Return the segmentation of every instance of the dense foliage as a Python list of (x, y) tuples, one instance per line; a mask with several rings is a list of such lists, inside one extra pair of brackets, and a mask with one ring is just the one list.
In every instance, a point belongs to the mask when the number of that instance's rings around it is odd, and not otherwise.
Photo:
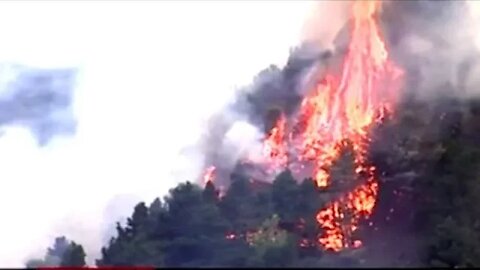
[[(142, 202), (137, 205), (125, 226), (117, 225), (117, 233), (101, 251), (101, 256), (96, 263), (100, 266), (125, 266), (134, 265), (166, 267), (217, 266), (307, 267), (352, 266), (480, 266), (480, 214), (478, 209), (480, 184), (477, 167), (480, 163), (480, 103), (473, 101), (466, 102), (450, 99), (426, 103), (409, 101), (400, 107), (396, 117), (378, 128), (373, 139), (371, 158), (377, 164), (381, 181), (381, 192), (372, 221), (374, 226), (362, 225), (363, 246), (359, 249), (336, 253), (324, 252), (314, 245), (316, 237), (320, 232), (314, 214), (333, 196), (334, 191), (319, 191), (310, 179), (296, 181), (288, 170), (280, 174), (272, 184), (259, 187), (240, 174), (231, 174), (231, 187), (222, 197), (211, 182), (204, 188), (189, 182), (178, 184), (163, 200), (157, 199), (149, 205)], [(54, 247), (48, 250), (44, 260), (32, 260), (27, 265), (64, 265), (79, 266), (85, 264), (85, 254), (81, 246), (64, 238), (57, 238)], [(342, 166), (348, 166), (348, 162), (339, 162), (339, 172)]]

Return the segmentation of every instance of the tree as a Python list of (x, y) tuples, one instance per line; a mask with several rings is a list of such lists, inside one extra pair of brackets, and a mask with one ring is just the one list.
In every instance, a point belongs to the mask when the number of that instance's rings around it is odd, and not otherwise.
[(255, 215), (254, 199), (254, 195), (248, 180), (245, 176), (238, 174), (232, 174), (231, 179), (231, 184), (225, 196), (220, 203), (220, 208), (224, 217), (229, 221), (232, 231), (238, 233), (243, 233), (249, 230), (254, 229), (260, 225), (262, 221), (257, 219)]
[(298, 187), (296, 182), (289, 170), (285, 170), (285, 171), (279, 174), (274, 181), (272, 187), (272, 200), (275, 211), (279, 216), (283, 222), (291, 224), (298, 222), (298, 214), (295, 201), (296, 203), (298, 200)]
[(167, 229), (166, 235), (165, 252), (165, 261), (167, 266), (189, 266), (200, 265), (207, 266), (214, 263), (215, 255), (215, 247), (225, 241), (225, 234), (227, 230), (227, 224), (221, 215), (219, 208), (209, 200), (205, 200), (203, 191), (196, 185), (187, 182), (178, 186), (170, 191), (170, 195), (165, 199), (168, 210), (164, 225)]
[(208, 181), (205, 186), (205, 187), (203, 191), (203, 195), (206, 202), (208, 202), (216, 204), (219, 202), (219, 192), (216, 190), (214, 185), (212, 181)]
[(84, 267), (86, 264), (85, 259), (86, 255), (82, 246), (83, 245), (78, 245), (74, 242), (71, 242), (69, 246), (65, 251), (62, 257), (60, 264), (60, 266), (67, 267)]
[[(319, 211), (325, 204), (323, 194), (318, 189), (315, 182), (312, 178), (307, 178), (299, 185), (298, 198), (295, 206), (295, 210), (299, 217), (298, 232), (299, 240), (302, 242), (300, 256), (319, 256), (321, 252), (319, 250), (317, 244), (317, 239), (321, 232), (316, 216)], [(312, 263), (310, 262), (315, 260), (305, 261), (306, 264)]]
[(286, 267), (293, 264), (297, 257), (297, 249), (294, 241), (285, 230), (279, 229), (279, 223), (280, 219), (278, 215), (274, 215), (269, 219), (265, 220), (261, 227), (252, 236), (252, 244), (256, 252), (255, 253), (256, 259), (250, 262), (253, 262), (259, 266), (276, 267)]
[(26, 262), (26, 267), (30, 268), (41, 267), (55, 267), (60, 265), (62, 261), (64, 255), (70, 248), (72, 243), (64, 236), (55, 237), (54, 241), (53, 246), (47, 248), (47, 251), (43, 259), (31, 259)]
[(149, 218), (149, 210), (143, 201), (135, 206), (132, 216), (132, 217), (127, 219), (127, 223), (126, 232), (130, 237), (134, 237), (139, 234), (143, 232), (147, 232), (148, 228), (147, 229)]
[[(151, 266), (158, 267), (163, 265), (163, 257), (161, 249), (161, 242), (154, 238), (152, 234), (155, 226), (149, 210), (143, 201), (135, 206), (132, 217), (127, 219), (127, 226), (124, 228), (117, 222), (117, 236), (111, 239), (109, 245), (101, 249), (102, 257), (97, 262), (97, 266)], [(161, 207), (153, 209), (161, 211)]]
[(480, 176), (477, 169), (480, 164), (480, 148), (475, 140), (471, 140), (473, 134), (478, 134), (479, 130), (469, 123), (478, 120), (471, 115), (466, 114), (460, 110), (456, 109), (451, 113), (444, 114), (441, 120), (442, 131), (439, 135), (440, 154), (430, 170), (425, 173), (416, 184), (416, 199), (418, 203), (418, 211), (417, 220), (424, 235), (426, 247), (424, 261), (426, 265), (435, 266), (462, 267), (480, 266), (480, 235), (478, 231), (480, 223), (480, 212), (476, 206), (480, 202), (478, 196), (480, 189)]
[(149, 207), (148, 212), (149, 212), (151, 216), (156, 216), (165, 210), (164, 209), (162, 202), (159, 198), (156, 198), (151, 204)]
[(67, 249), (69, 248), (70, 244), (66, 237), (64, 236), (59, 237), (55, 238), (53, 247), (47, 249), (47, 255), (50, 256), (61, 258)]

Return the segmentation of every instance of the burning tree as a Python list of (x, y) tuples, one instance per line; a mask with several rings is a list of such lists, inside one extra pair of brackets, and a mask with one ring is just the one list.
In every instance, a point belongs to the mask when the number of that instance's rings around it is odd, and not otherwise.
[[(274, 174), (287, 168), (291, 168), (297, 174), (309, 169), (317, 186), (321, 189), (330, 190), (332, 182), (332, 166), (345, 150), (350, 147), (356, 176), (347, 180), (357, 182), (356, 187), (337, 197), (317, 213), (316, 218), (323, 232), (318, 239), (318, 244), (328, 250), (339, 251), (344, 248), (359, 246), (361, 242), (352, 238), (358, 228), (360, 220), (371, 215), (375, 204), (378, 191), (378, 184), (375, 168), (368, 160), (367, 153), (372, 128), (393, 112), (397, 101), (397, 92), (402, 71), (389, 60), (387, 50), (381, 35), (376, 16), (381, 5), (381, 1), (356, 1), (352, 6), (351, 34), (348, 49), (341, 64), (341, 70), (339, 74), (332, 71), (327, 74), (302, 101), (298, 112), (293, 119), (287, 119), (282, 114), (265, 138), (263, 152), (267, 166), (266, 171), (270, 174)], [(208, 167), (206, 178), (210, 173), (214, 167)]]
[[(248, 153), (227, 180), (226, 165), (210, 162), (223, 158), (221, 151), (208, 156), (203, 182), (204, 189), (190, 183), (177, 185), (163, 201), (157, 200), (149, 207), (142, 203), (136, 206), (126, 227), (117, 226), (117, 234), (102, 251), (102, 258), (96, 264), (101, 266), (149, 265), (153, 266), (188, 267), (234, 266), (238, 267), (265, 266), (311, 266), (316, 267), (367, 266), (480, 266), (480, 213), (478, 208), (480, 149), (478, 142), (480, 131), (480, 102), (466, 102), (444, 97), (422, 103), (404, 97), (399, 103), (397, 92), (402, 71), (391, 62), (377, 22), (380, 2), (358, 1), (352, 7), (352, 19), (349, 25), (350, 39), (347, 48), (326, 72), (317, 74), (318, 83), (297, 103), (281, 104), (286, 100), (296, 100), (294, 93), (274, 100), (280, 111), (265, 128), (265, 138), (260, 149), (264, 159), (248, 160)], [(217, 190), (224, 180), (230, 181), (229, 190)], [(82, 257), (79, 248), (76, 253), (68, 256), (69, 261)], [(214, 131), (215, 136), (229, 128), (226, 124)], [(286, 65), (287, 73), (294, 73), (296, 67)], [(276, 76), (283, 71), (273, 67), (270, 71)], [(251, 110), (261, 115), (269, 108)], [(269, 92), (285, 82), (281, 78)], [(401, 5), (416, 5), (403, 0)], [(218, 147), (218, 135), (213, 140)]]

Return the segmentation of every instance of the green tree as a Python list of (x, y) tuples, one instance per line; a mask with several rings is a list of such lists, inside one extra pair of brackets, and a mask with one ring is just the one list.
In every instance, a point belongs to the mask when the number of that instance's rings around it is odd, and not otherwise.
[(67, 267), (84, 267), (86, 264), (85, 259), (86, 255), (82, 246), (83, 245), (78, 245), (74, 242), (71, 242), (69, 246), (65, 251), (61, 259), (60, 266)]
[[(322, 194), (317, 187), (315, 182), (311, 177), (303, 180), (299, 187), (299, 195), (295, 206), (299, 217), (299, 224), (297, 225), (297, 229), (299, 240), (303, 243), (302, 246), (300, 255), (308, 257), (311, 256), (317, 257), (321, 253), (317, 245), (317, 239), (321, 231), (320, 227), (316, 218), (318, 212), (325, 204)], [(318, 259), (306, 259), (304, 263), (309, 265)]]
[(55, 267), (60, 265), (64, 254), (68, 251), (71, 246), (72, 242), (70, 242), (65, 236), (55, 237), (52, 247), (48, 247), (45, 255), (43, 259), (31, 259), (26, 262), (26, 267), (30, 268), (43, 267)]
[(212, 181), (208, 181), (203, 191), (203, 195), (206, 202), (210, 202), (216, 204), (219, 202), (219, 192), (216, 190), (214, 185)]
[(47, 256), (58, 257), (56, 258), (61, 258), (70, 245), (70, 243), (65, 236), (63, 236), (55, 238), (53, 247), (47, 249)]
[(478, 167), (480, 163), (480, 148), (474, 137), (480, 130), (474, 129), (475, 125), (470, 123), (476, 122), (479, 118), (475, 115), (469, 115), (462, 109), (456, 109), (443, 115), (441, 119), (440, 148), (440, 154), (438, 159), (433, 165), (430, 171), (421, 178), (416, 185), (416, 191), (419, 208), (417, 219), (424, 234), (426, 249), (425, 263), (431, 266), (470, 267), (480, 265), (480, 235), (479, 231), (480, 219), (480, 212), (476, 206), (479, 202), (478, 194), (480, 187)]
[(279, 223), (280, 219), (277, 215), (273, 215), (271, 218), (266, 220), (258, 230), (258, 231), (253, 234), (252, 239), (252, 244), (255, 250), (255, 257), (250, 262), (256, 266), (277, 267), (284, 267), (293, 265), (297, 257), (297, 250), (295, 242), (286, 231), (279, 228)]
[(286, 170), (279, 174), (274, 181), (272, 187), (272, 199), (275, 212), (279, 215), (283, 222), (293, 224), (297, 222), (299, 217), (296, 203), (298, 200), (298, 193), (299, 189), (297, 184), (290, 171)]
[(135, 206), (132, 217), (127, 219), (127, 226), (124, 228), (117, 222), (117, 236), (111, 239), (108, 246), (101, 249), (102, 257), (97, 262), (97, 266), (153, 266), (158, 267), (163, 265), (163, 255), (161, 249), (161, 242), (151, 236), (154, 226), (149, 212), (149, 208), (146, 207), (145, 203), (141, 202)]
[(255, 197), (248, 180), (245, 176), (238, 174), (232, 174), (231, 179), (231, 184), (225, 196), (220, 203), (220, 207), (223, 216), (227, 219), (231, 226), (230, 230), (239, 234), (256, 228), (262, 223), (256, 216), (256, 211), (254, 203)]
[(225, 234), (227, 230), (227, 223), (222, 217), (219, 208), (210, 200), (205, 200), (204, 194), (199, 186), (188, 183), (178, 185), (175, 189), (170, 191), (170, 196), (165, 199), (168, 210), (164, 225), (167, 229), (167, 239), (165, 250), (165, 259), (167, 266), (208, 266), (214, 263), (216, 247), (222, 244), (225, 240)]

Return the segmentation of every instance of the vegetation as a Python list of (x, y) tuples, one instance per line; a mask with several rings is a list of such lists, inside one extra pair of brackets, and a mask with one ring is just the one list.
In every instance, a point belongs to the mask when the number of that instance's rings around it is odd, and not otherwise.
[[(334, 191), (319, 191), (311, 179), (295, 179), (288, 170), (278, 175), (272, 184), (259, 190), (243, 174), (232, 173), (229, 190), (222, 197), (211, 182), (204, 187), (188, 182), (182, 183), (173, 188), (164, 199), (158, 198), (149, 205), (141, 202), (136, 205), (126, 225), (117, 224), (116, 233), (101, 251), (101, 257), (95, 262), (99, 266), (210, 267), (273, 267), (432, 266), (465, 267), (480, 266), (480, 195), (480, 142), (480, 101), (467, 101), (445, 98), (426, 103), (416, 100), (404, 100), (394, 117), (377, 128), (372, 138), (370, 158), (376, 166), (380, 183), (380, 192), (373, 216), (360, 227), (359, 233), (364, 241), (361, 248), (335, 253), (321, 250), (316, 244), (320, 230), (314, 216), (341, 187), (336, 187)], [(27, 267), (48, 266), (85, 266), (85, 253), (82, 246), (63, 237), (58, 237), (43, 259), (29, 260)], [(332, 171), (333, 175), (343, 176), (352, 170), (348, 150)]]
[(27, 262), (26, 265), (27, 268), (31, 268), (55, 266), (82, 267), (86, 265), (85, 259), (86, 255), (81, 245), (78, 245), (74, 242), (70, 242), (64, 237), (57, 237), (52, 248), (48, 248), (44, 259), (34, 259)]
[[(297, 182), (289, 171), (282, 172), (268, 188), (256, 191), (245, 177), (235, 174), (231, 176), (231, 185), (224, 197), (220, 198), (213, 184), (209, 183), (204, 189), (189, 182), (179, 184), (162, 200), (158, 199), (148, 206), (142, 202), (137, 205), (125, 226), (117, 225), (117, 233), (102, 250), (102, 255), (96, 264), (100, 266), (155, 266), (159, 267), (228, 266), (301, 267), (378, 265), (391, 266), (406, 265), (429, 266), (480, 266), (480, 210), (476, 207), (479, 201), (480, 181), (477, 168), (480, 163), (480, 147), (478, 143), (480, 114), (478, 102), (458, 104), (455, 108), (443, 107), (448, 113), (420, 114), (414, 110), (425, 110), (424, 106), (412, 106), (399, 113), (397, 118), (379, 129), (372, 145), (372, 159), (383, 160), (378, 167), (383, 174), (380, 198), (373, 219), (377, 230), (363, 231), (366, 241), (364, 247), (357, 250), (331, 254), (311, 245), (300, 245), (301, 241), (315, 243), (319, 230), (314, 219), (316, 211), (327, 201), (328, 193), (317, 190), (311, 179)], [(85, 265), (85, 254), (81, 246), (60, 236), (42, 260), (33, 260), (28, 263), (29, 267), (50, 265), (77, 266)], [(385, 253), (388, 249), (378, 247), (380, 242), (386, 246), (394, 247), (389, 255), (382, 254), (382, 261), (375, 257), (376, 249)], [(418, 240), (403, 247), (396, 239), (411, 236)], [(407, 254), (413, 247), (416, 256)], [(303, 221), (301, 229), (297, 227), (299, 219)], [(424, 115), (426, 119), (412, 116)], [(384, 237), (387, 232), (393, 237)], [(390, 209), (397, 210), (392, 215)], [(412, 132), (412, 125), (417, 128)]]

